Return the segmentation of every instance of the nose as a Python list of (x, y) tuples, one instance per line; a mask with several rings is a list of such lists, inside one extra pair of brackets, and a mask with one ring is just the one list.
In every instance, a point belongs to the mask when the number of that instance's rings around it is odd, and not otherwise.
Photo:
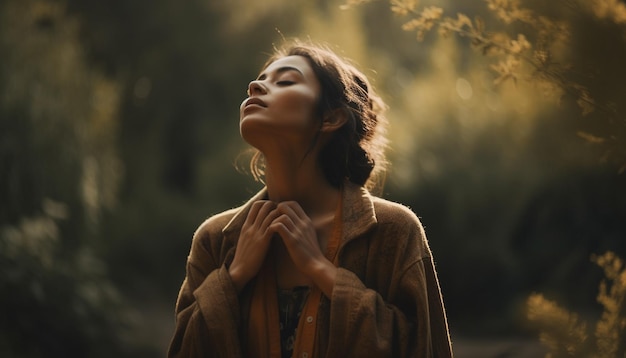
[(248, 87), (248, 95), (260, 95), (265, 94), (267, 93), (267, 89), (263, 86), (261, 82), (257, 80), (253, 81), (251, 81)]

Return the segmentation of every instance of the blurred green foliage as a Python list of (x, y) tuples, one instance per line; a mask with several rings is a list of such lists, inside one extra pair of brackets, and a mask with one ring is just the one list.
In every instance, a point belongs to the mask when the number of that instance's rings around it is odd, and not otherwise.
[[(588, 254), (611, 250), (626, 257), (626, 177), (613, 162), (604, 160), (605, 149), (577, 136), (581, 131), (609, 136), (619, 126), (602, 120), (600, 111), (583, 117), (574, 100), (564, 97), (560, 104), (531, 83), (492, 85), (495, 77), (483, 55), (474, 53), (463, 39), (428, 36), (419, 44), (384, 0), (341, 11), (338, 1), (236, 0), (153, 1), (149, 2), (78, 0), (0, 0), (0, 301), (7, 311), (0, 322), (0, 356), (37, 357), (162, 356), (173, 329), (173, 308), (194, 229), (207, 216), (242, 203), (260, 187), (233, 167), (245, 147), (238, 134), (238, 109), (249, 81), (254, 78), (272, 47), (291, 35), (327, 43), (338, 52), (355, 60), (381, 91), (390, 106), (391, 166), (383, 196), (410, 205), (423, 220), (435, 255), (453, 334), (472, 335), (523, 334), (524, 298), (537, 290), (575, 309), (599, 313), (594, 294), (602, 272), (588, 268)], [(592, 69), (589, 89), (598, 98), (613, 101), (625, 88), (623, 28), (599, 18), (585, 17), (572, 30), (572, 58)], [(446, 10), (480, 14), (490, 23), (485, 3), (448, 5)], [(549, 15), (556, 10), (529, 0), (535, 11)]]
[(66, 209), (62, 204), (47, 200), (44, 204), (44, 214), (30, 218), (23, 218), (17, 226), (5, 227), (0, 234), (0, 269), (2, 273), (0, 302), (5, 309), (0, 326), (0, 353), (7, 357), (101, 357), (139, 355), (140, 348), (125, 340), (134, 323), (132, 312), (123, 303), (116, 288), (107, 276), (106, 266), (88, 246), (70, 252), (62, 240), (58, 220), (65, 219)]

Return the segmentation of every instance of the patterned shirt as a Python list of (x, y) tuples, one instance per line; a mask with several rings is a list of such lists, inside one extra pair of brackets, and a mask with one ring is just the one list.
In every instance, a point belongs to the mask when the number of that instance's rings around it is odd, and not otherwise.
[(279, 307), (280, 325), (281, 347), (282, 358), (290, 358), (292, 357), (299, 319), (307, 297), (309, 292), (309, 287), (305, 286), (299, 286), (292, 289), (278, 289), (278, 295)]

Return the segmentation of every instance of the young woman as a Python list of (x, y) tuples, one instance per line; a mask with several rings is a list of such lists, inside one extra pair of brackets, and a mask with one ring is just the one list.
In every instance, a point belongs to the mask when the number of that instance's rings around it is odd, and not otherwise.
[(244, 205), (209, 218), (196, 230), (187, 264), (187, 273), (176, 304), (176, 330), (169, 349), (169, 357), (452, 357), (446, 317), (432, 256), (422, 226), (415, 214), (404, 206), (371, 195), (368, 190), (384, 163), (383, 104), (362, 73), (327, 49), (311, 45), (296, 44), (275, 54), (268, 62), (257, 79), (249, 84), (248, 95), (240, 107), (240, 131), (243, 138), (259, 151), (252, 164), (254, 175), (263, 180), (266, 187)]

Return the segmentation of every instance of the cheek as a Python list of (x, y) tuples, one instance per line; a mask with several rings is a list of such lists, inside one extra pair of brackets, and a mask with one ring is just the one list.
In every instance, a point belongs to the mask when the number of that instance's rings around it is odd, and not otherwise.
[(305, 121), (309, 121), (315, 118), (317, 113), (317, 99), (315, 95), (311, 93), (304, 94), (296, 94), (284, 97), (284, 107), (286, 115), (295, 117), (294, 120)]

